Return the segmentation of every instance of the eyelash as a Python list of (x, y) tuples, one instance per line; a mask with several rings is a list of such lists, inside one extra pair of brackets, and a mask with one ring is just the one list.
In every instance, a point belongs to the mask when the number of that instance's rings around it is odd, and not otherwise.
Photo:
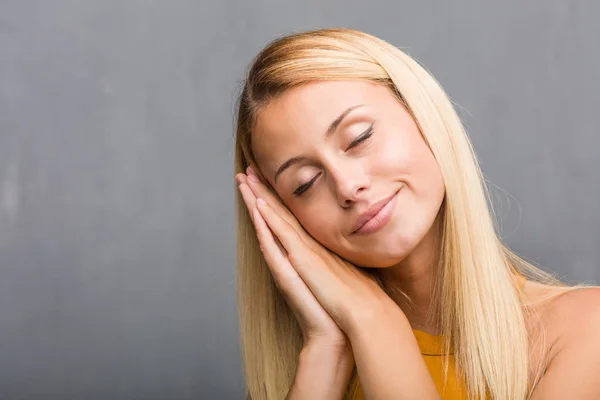
[[(346, 150), (349, 150), (361, 144), (367, 140), (373, 135), (374, 131), (373, 127), (374, 123), (372, 123), (367, 130), (361, 134), (350, 144)], [(293, 196), (298, 197), (300, 196), (312, 186), (312, 183), (321, 175), (320, 173), (306, 183), (299, 186), (292, 194)]]

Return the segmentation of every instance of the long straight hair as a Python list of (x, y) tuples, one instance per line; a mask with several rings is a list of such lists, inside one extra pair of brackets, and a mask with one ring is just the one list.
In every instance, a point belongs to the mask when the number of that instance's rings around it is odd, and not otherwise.
[[(290, 34), (269, 43), (255, 58), (247, 74), (238, 104), (235, 149), (235, 173), (245, 172), (246, 167), (255, 161), (250, 144), (253, 128), (260, 110), (287, 90), (309, 82), (328, 80), (366, 80), (387, 86), (408, 109), (440, 167), (445, 185), (445, 197), (441, 212), (442, 229), (438, 274), (434, 289), (435, 303), (441, 314), (440, 329), (447, 350), (454, 349), (456, 367), (465, 383), (470, 398), (523, 399), (528, 397), (535, 383), (529, 379), (528, 334), (525, 322), (527, 307), (516, 280), (518, 274), (568, 289), (552, 276), (540, 270), (508, 249), (499, 238), (487, 187), (471, 143), (448, 97), (435, 79), (412, 58), (386, 41), (363, 32), (347, 29), (323, 29)], [(291, 311), (275, 285), (261, 252), (250, 217), (242, 198), (237, 192), (237, 293), (243, 364), (248, 395), (255, 400), (285, 398), (294, 377), (302, 344), (301, 331)], [(358, 385), (358, 378), (354, 372), (345, 397), (351, 400)]]

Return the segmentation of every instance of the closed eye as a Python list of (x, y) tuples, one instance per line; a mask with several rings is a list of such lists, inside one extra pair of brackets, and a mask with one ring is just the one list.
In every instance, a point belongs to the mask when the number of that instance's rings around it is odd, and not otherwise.
[(301, 185), (292, 193), (294, 196), (298, 197), (303, 193), (311, 187), (314, 182), (321, 174), (322, 173), (319, 173), (313, 178), (309, 181)]
[(368, 139), (373, 135), (374, 131), (373, 127), (375, 123), (371, 123), (367, 130), (360, 135), (350, 144), (346, 150), (348, 150), (358, 145)]
[[(367, 130), (361, 134), (347, 147), (346, 151), (347, 151), (357, 146), (368, 139), (373, 135), (374, 131), (373, 127), (375, 123), (371, 123)], [(314, 182), (321, 174), (319, 173), (313, 178), (309, 181), (299, 186), (292, 194), (293, 196), (298, 197), (300, 196), (311, 187)]]

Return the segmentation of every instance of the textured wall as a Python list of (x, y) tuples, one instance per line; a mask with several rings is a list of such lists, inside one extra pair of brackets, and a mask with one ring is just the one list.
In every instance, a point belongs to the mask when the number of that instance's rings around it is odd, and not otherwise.
[(0, 0), (0, 355), (0, 399), (236, 399), (243, 394), (234, 294), (233, 104), (243, 73), (252, 56), (270, 39), (293, 30), (332, 26), (352, 27), (373, 33), (405, 49), (433, 72), (459, 107), (489, 180), (498, 187), (494, 192), (505, 238), (519, 253), (570, 280), (600, 282), (600, 150), (600, 136), (597, 122), (600, 91), (599, 2), (570, 0), (440, 1), (314, 1), (54, 0)]

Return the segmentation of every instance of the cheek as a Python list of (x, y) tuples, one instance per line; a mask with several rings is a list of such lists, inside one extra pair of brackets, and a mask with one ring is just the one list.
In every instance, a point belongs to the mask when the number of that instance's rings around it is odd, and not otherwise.
[(389, 134), (383, 139), (376, 150), (372, 155), (374, 160), (372, 164), (377, 168), (374, 175), (393, 176), (398, 175), (399, 172), (403, 174), (410, 172), (411, 166), (414, 162), (415, 154), (415, 150), (412, 145), (408, 140), (404, 140), (399, 134)]
[(445, 192), (445, 186), (439, 164), (430, 150), (423, 141), (420, 145), (415, 146), (415, 150), (411, 160), (411, 174), (415, 182), (415, 194), (424, 202), (428, 202), (438, 203)]
[(292, 210), (294, 215), (306, 231), (315, 239), (323, 245), (331, 249), (335, 245), (337, 238), (334, 227), (336, 227), (337, 222), (333, 218), (330, 213), (323, 213), (322, 211), (323, 207), (308, 207), (301, 210)]
[(381, 147), (377, 153), (376, 163), (381, 173), (393, 174), (394, 178), (399, 178), (403, 180), (418, 199), (425, 202), (429, 196), (439, 197), (439, 192), (443, 185), (442, 176), (434, 156), (419, 131), (414, 126), (414, 129), (408, 128), (401, 134), (394, 134), (386, 135), (385, 141), (386, 145)]

